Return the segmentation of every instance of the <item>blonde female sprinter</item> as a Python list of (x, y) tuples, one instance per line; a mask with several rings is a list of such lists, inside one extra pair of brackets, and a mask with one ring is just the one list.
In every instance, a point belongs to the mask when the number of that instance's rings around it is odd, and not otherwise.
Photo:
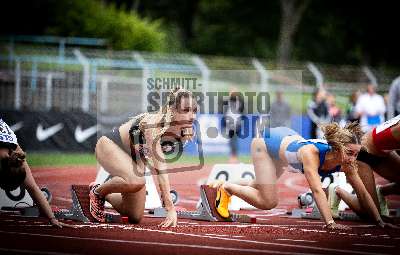
[(193, 134), (193, 122), (198, 108), (191, 92), (183, 89), (175, 89), (169, 96), (167, 104), (155, 113), (146, 113), (138, 115), (120, 126), (98, 140), (95, 151), (98, 162), (109, 172), (112, 178), (103, 184), (90, 184), (90, 210), (93, 217), (100, 222), (105, 222), (104, 205), (105, 199), (120, 213), (128, 216), (130, 223), (137, 223), (142, 219), (144, 212), (146, 190), (144, 173), (146, 165), (151, 161), (158, 179), (162, 199), (167, 212), (166, 218), (160, 225), (164, 227), (177, 225), (177, 215), (170, 194), (170, 187), (165, 159), (163, 152), (192, 138)]
[(315, 139), (307, 140), (291, 129), (284, 127), (273, 128), (267, 129), (263, 138), (254, 138), (251, 145), (251, 152), (256, 178), (247, 185), (216, 182), (211, 185), (218, 188), (216, 206), (218, 212), (223, 217), (229, 217), (228, 205), (231, 195), (236, 195), (255, 207), (266, 210), (276, 207), (278, 203), (276, 182), (286, 168), (305, 175), (319, 210), (325, 223), (325, 227), (329, 229), (347, 229), (347, 226), (336, 224), (333, 219), (327, 198), (321, 184), (321, 176), (343, 170), (358, 196), (367, 201), (368, 211), (377, 222), (382, 222), (377, 208), (358, 175), (355, 160), (361, 147), (360, 142), (361, 131), (358, 124), (351, 124), (342, 129), (336, 122), (321, 127), (326, 140), (319, 140)]

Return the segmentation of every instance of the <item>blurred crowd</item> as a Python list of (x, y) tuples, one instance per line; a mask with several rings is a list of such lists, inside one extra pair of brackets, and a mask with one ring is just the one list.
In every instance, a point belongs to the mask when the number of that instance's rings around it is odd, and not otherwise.
[(322, 134), (318, 127), (321, 124), (332, 122), (337, 122), (343, 125), (347, 122), (359, 121), (364, 132), (372, 130), (376, 126), (397, 115), (400, 114), (400, 77), (392, 82), (389, 92), (381, 95), (376, 92), (377, 86), (376, 84), (368, 84), (364, 91), (361, 90), (353, 92), (349, 97), (347, 104), (344, 111), (336, 104), (336, 96), (323, 88), (316, 89), (313, 94), (312, 99), (308, 105), (307, 110), (307, 114), (311, 121), (311, 138), (322, 138)]
[[(377, 94), (377, 84), (368, 84), (365, 88), (353, 92), (349, 97), (347, 101), (339, 106), (336, 100), (336, 96), (322, 87), (315, 90), (307, 107), (307, 114), (311, 122), (310, 129), (310, 137), (316, 139), (323, 138), (322, 131), (318, 128), (322, 124), (326, 124), (332, 122), (337, 122), (343, 126), (348, 122), (359, 121), (364, 132), (370, 131), (378, 125), (400, 114), (400, 77), (392, 82), (389, 92), (383, 95)], [(230, 163), (235, 163), (239, 162), (238, 155), (238, 135), (241, 131), (241, 120), (245, 115), (244, 103), (243, 98), (238, 96), (235, 88), (230, 93), (229, 99), (224, 102), (222, 128), (229, 140), (230, 152)], [(282, 126), (291, 127), (291, 108), (289, 103), (285, 99), (283, 91), (276, 91), (270, 106), (270, 127), (278, 127)]]

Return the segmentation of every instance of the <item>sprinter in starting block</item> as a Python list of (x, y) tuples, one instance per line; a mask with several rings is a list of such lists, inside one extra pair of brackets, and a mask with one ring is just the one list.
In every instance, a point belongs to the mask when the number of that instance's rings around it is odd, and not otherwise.
[(26, 160), (26, 155), (18, 144), (16, 135), (14, 133), (6, 123), (0, 118), (0, 188), (7, 192), (12, 191), (23, 185), (30, 195), (35, 204), (38, 206), (41, 211), (49, 220), (50, 224), (57, 227), (74, 227), (72, 226), (58, 221), (54, 215), (48, 201), (36, 183), (32, 175), (31, 170)]
[[(362, 139), (362, 147), (357, 158), (359, 162), (359, 173), (366, 187), (374, 200), (375, 203), (380, 210), (381, 215), (389, 216), (389, 212), (385, 196), (390, 195), (400, 195), (400, 176), (398, 171), (400, 168), (400, 157), (396, 150), (400, 150), (400, 115), (383, 123), (364, 135)], [(366, 201), (351, 194), (340, 188), (336, 188), (335, 192), (339, 199), (343, 199), (349, 207), (363, 217), (369, 217), (363, 209)], [(372, 170), (391, 182), (382, 186), (376, 186), (375, 179)]]
[(368, 212), (374, 219), (378, 225), (382, 227), (386, 225), (383, 221), (371, 197), (357, 173), (356, 158), (361, 147), (360, 140), (362, 134), (358, 123), (351, 123), (342, 128), (335, 122), (322, 127), (326, 140), (306, 140), (293, 130), (283, 127), (266, 129), (263, 137), (253, 139), (251, 146), (251, 152), (256, 178), (246, 184), (240, 184), (216, 182), (211, 185), (219, 188), (215, 202), (218, 213), (223, 217), (229, 217), (228, 205), (231, 195), (236, 195), (255, 207), (266, 210), (274, 208), (278, 203), (277, 187), (276, 183), (285, 168), (304, 174), (312, 192), (317, 206), (325, 223), (325, 227), (329, 229), (348, 229), (349, 227), (335, 223), (325, 194), (322, 188), (320, 176), (343, 170), (358, 196), (365, 198)]
[(90, 212), (93, 218), (100, 222), (105, 222), (104, 204), (106, 199), (114, 209), (123, 215), (127, 215), (131, 223), (137, 223), (143, 218), (146, 192), (144, 175), (146, 166), (150, 169), (151, 173), (157, 175), (164, 207), (168, 210), (165, 219), (160, 225), (165, 227), (177, 225), (177, 214), (170, 193), (170, 186), (167, 171), (167, 165), (164, 154), (175, 149), (182, 149), (184, 143), (191, 139), (194, 134), (193, 124), (197, 109), (197, 104), (191, 92), (187, 90), (177, 88), (170, 93), (167, 103), (158, 112), (140, 114), (100, 138), (97, 143), (95, 151), (97, 160), (102, 167), (107, 170), (112, 177), (103, 184), (93, 183), (90, 187)]

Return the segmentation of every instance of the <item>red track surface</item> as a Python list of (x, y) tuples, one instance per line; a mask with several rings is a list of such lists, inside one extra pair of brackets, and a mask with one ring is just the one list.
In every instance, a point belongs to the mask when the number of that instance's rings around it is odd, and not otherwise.
[[(67, 253), (72, 254), (223, 254), (297, 254), (301, 253), (314, 254), (397, 254), (400, 247), (400, 230), (381, 230), (367, 223), (353, 222), (342, 222), (353, 226), (352, 230), (329, 232), (323, 229), (321, 221), (288, 218), (285, 213), (287, 209), (296, 206), (297, 195), (301, 192), (306, 190), (304, 177), (300, 174), (287, 174), (283, 175), (279, 184), (280, 203), (277, 209), (266, 211), (248, 211), (249, 214), (257, 216), (257, 224), (252, 224), (215, 222), (217, 223), (186, 220), (180, 220), (177, 228), (160, 228), (156, 226), (162, 219), (151, 218), (148, 214), (139, 225), (105, 224), (78, 224), (78, 229), (56, 229), (48, 225), (44, 219), (30, 218), (0, 214), (0, 253), (7, 254), (21, 253), (36, 254), (48, 253), (61, 254)], [(66, 167), (68, 168), (34, 169), (34, 175), (39, 185), (48, 187), (53, 195), (53, 205), (62, 208), (68, 208), (70, 204), (70, 184), (87, 184), (95, 178), (96, 172), (95, 167)], [(205, 166), (204, 170), (172, 174), (170, 176), (171, 186), (178, 191), (181, 199), (179, 206), (190, 210), (194, 209), (199, 196), (198, 180), (208, 177), (210, 168)], [(398, 207), (398, 202), (392, 200), (390, 205)]]

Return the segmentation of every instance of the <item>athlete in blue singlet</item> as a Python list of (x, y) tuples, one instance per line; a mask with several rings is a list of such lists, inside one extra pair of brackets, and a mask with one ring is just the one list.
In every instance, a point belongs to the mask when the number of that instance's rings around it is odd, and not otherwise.
[(216, 182), (210, 185), (218, 188), (216, 203), (216, 209), (222, 217), (229, 217), (228, 207), (230, 195), (235, 195), (258, 208), (266, 210), (276, 207), (278, 203), (277, 180), (285, 169), (304, 174), (306, 178), (327, 229), (348, 229), (349, 227), (341, 225), (335, 223), (324, 191), (321, 184), (321, 176), (338, 171), (343, 171), (359, 197), (363, 197), (367, 201), (368, 213), (374, 217), (376, 221), (382, 222), (378, 211), (371, 197), (362, 182), (357, 173), (356, 157), (361, 147), (360, 143), (361, 131), (358, 124), (350, 124), (342, 129), (336, 122), (322, 127), (326, 140), (307, 140), (291, 129), (284, 127), (273, 128), (266, 130), (264, 137), (252, 139), (251, 152), (256, 178), (249, 183), (239, 184)]

